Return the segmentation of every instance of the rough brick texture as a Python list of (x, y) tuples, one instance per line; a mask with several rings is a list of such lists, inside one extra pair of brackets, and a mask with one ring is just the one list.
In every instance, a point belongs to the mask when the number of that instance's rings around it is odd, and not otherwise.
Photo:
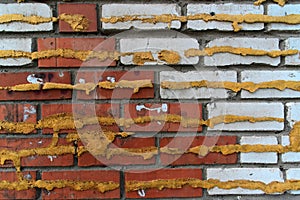
[[(179, 6), (175, 4), (106, 4), (102, 6), (102, 17), (105, 18), (116, 16), (133, 15), (149, 16), (154, 15), (170, 14), (178, 16), (181, 15), (181, 10)], [(149, 23), (144, 23), (137, 21), (133, 21), (131, 22), (118, 22), (114, 24), (108, 23), (103, 22), (102, 25), (103, 29), (128, 29), (132, 27), (140, 29), (144, 29), (148, 30), (155, 29), (162, 29), (171, 28), (178, 29), (181, 27), (181, 23), (178, 21), (172, 21), (170, 25), (166, 23), (159, 23), (155, 24)]]
[[(247, 65), (256, 63), (257, 64), (265, 64), (269, 65), (276, 66), (281, 62), (279, 57), (275, 58), (271, 58), (267, 56), (262, 56), (258, 57), (248, 56), (234, 55), (226, 53), (219, 53), (221, 54), (216, 54), (212, 56), (204, 58), (204, 64), (207, 66), (217, 66), (240, 65)], [(264, 50), (279, 50), (279, 40), (275, 38), (256, 38), (236, 37), (231, 38), (222, 38), (213, 40), (208, 43), (207, 47), (220, 46), (228, 46), (244, 48), (248, 48)]]
[(281, 199), (299, 199), (300, 127), (300, 56), (300, 39), (299, 35), (300, 21), (300, 5), (296, 0), (200, 1), (185, 0), (179, 1), (95, 1), (89, 0), (63, 1), (27, 1), (5, 0), (0, 5), (0, 199), (167, 199), (205, 200), (222, 199), (260, 200)]
[[(187, 9), (187, 14), (190, 15), (202, 14), (204, 13), (209, 14), (213, 16), (215, 14), (263, 14), (264, 10), (262, 6), (255, 6), (251, 4), (242, 4), (232, 3), (228, 3), (226, 4), (188, 4)], [(202, 30), (215, 29), (225, 31), (230, 31), (234, 30), (230, 22), (206, 22), (198, 20), (189, 20), (187, 24), (187, 28), (194, 30)], [(241, 25), (243, 26), (242, 30), (262, 30), (264, 26), (262, 23), (250, 24), (246, 24), (242, 23)]]
[[(47, 18), (51, 18), (52, 16), (52, 11), (50, 7), (48, 5), (40, 3), (30, 3), (22, 4), (12, 3), (10, 4), (1, 4), (0, 7), (0, 11), (1, 15), (10, 14), (20, 14), (26, 16), (36, 15), (39, 16)], [(12, 22), (14, 23), (4, 24), (0, 24), (0, 29), (1, 31), (12, 32), (26, 32), (45, 31), (51, 31), (53, 28), (53, 23), (51, 22), (34, 25), (35, 24), (31, 24), (20, 22)]]
[[(207, 170), (207, 178), (216, 179), (218, 179), (222, 181), (237, 180), (245, 180), (260, 181), (265, 183), (269, 183), (273, 181), (277, 181), (282, 182), (283, 180), (282, 171), (281, 173), (280, 169), (274, 168), (230, 168), (226, 169), (216, 168), (214, 169), (210, 168), (208, 169)], [(214, 188), (210, 190), (207, 192), (211, 195), (232, 194), (263, 194), (263, 191), (259, 190), (249, 190), (240, 188), (227, 190), (217, 189), (219, 188)]]
[[(153, 170), (139, 171), (137, 170), (125, 172), (125, 180), (128, 181), (136, 180), (143, 181), (149, 181), (155, 179), (170, 179), (187, 178), (192, 178), (201, 179), (202, 177), (202, 170), (200, 169), (151, 169)], [(145, 191), (146, 193), (146, 198), (159, 198), (174, 197), (172, 198), (178, 197), (176, 198), (183, 197), (201, 197), (202, 195), (202, 189), (198, 188), (199, 189), (193, 189), (189, 186), (185, 186), (179, 190), (172, 190), (166, 189), (162, 190), (154, 189), (149, 189)], [(140, 195), (135, 191), (133, 192), (127, 192), (126, 195), (127, 198), (140, 198)]]

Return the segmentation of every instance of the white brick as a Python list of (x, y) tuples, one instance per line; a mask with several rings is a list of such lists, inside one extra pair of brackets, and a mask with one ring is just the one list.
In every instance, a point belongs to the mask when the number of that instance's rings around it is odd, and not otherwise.
[[(290, 38), (286, 40), (285, 41), (285, 48), (286, 50), (293, 49), (300, 50), (300, 38)], [(300, 63), (300, 61), (299, 54), (297, 54), (290, 56), (286, 56), (284, 59), (286, 65), (299, 65)]]
[[(50, 8), (47, 4), (37, 3), (26, 3), (18, 4), (14, 3), (12, 4), (0, 4), (0, 15), (11, 14), (21, 14), (26, 16), (35, 15), (48, 18), (52, 16), (52, 12)], [(42, 23), (35, 25), (30, 24), (21, 22), (10, 22), (12, 23), (0, 24), (0, 31), (20, 32), (31, 31), (48, 31), (53, 30), (53, 24), (52, 22), (46, 23)]]
[[(282, 154), (282, 160), (284, 163), (291, 162), (300, 162), (300, 153), (293, 152), (290, 152)], [(290, 136), (282, 136), (281, 139), (281, 144), (285, 146), (289, 145), (290, 144), (289, 137)]]
[[(283, 177), (282, 173), (280, 169), (274, 168), (229, 168), (225, 169), (219, 168), (209, 168), (211, 169), (207, 169), (207, 179), (217, 179), (221, 181), (238, 180), (260, 181), (265, 183), (267, 184), (273, 181), (276, 181), (283, 182)], [(247, 194), (263, 194), (265, 193), (261, 190), (252, 190), (239, 188), (226, 190), (217, 188), (213, 188), (213, 189), (208, 190), (208, 194), (211, 195), (219, 195), (240, 194), (242, 195)]]
[[(260, 153), (254, 153), (250, 152), (252, 153), (241, 153), (240, 158), (241, 163), (277, 163), (277, 154), (276, 152)], [(274, 136), (243, 136), (240, 141), (241, 146), (242, 145), (247, 144), (253, 145), (257, 144), (266, 145), (277, 145), (278, 143), (277, 138)]]
[[(300, 71), (244, 71), (242, 72), (241, 73), (241, 78), (242, 82), (251, 82), (258, 83), (272, 81), (278, 80), (295, 81), (300, 81)], [(241, 95), (242, 98), (299, 98), (300, 96), (300, 92), (298, 91), (293, 90), (289, 89), (286, 89), (282, 91), (275, 89), (260, 89), (253, 93), (252, 93), (245, 90), (242, 90)]]
[[(204, 14), (202, 13), (208, 14), (212, 13), (219, 14), (231, 14), (235, 15), (240, 14), (263, 14), (264, 10), (263, 6), (256, 6), (252, 4), (239, 4), (228, 3), (224, 4), (189, 4), (187, 7), (187, 15)], [(233, 30), (231, 22), (221, 22), (215, 21), (205, 22), (201, 20), (189, 20), (187, 23), (187, 28), (189, 28), (195, 30), (203, 30), (214, 29), (226, 31), (231, 31)], [(259, 23), (251, 24), (243, 23), (239, 25), (243, 26), (242, 27), (242, 30), (261, 30), (265, 27), (263, 23)]]
[[(286, 173), (286, 179), (289, 180), (300, 180), (300, 168), (291, 168), (287, 170)], [(300, 194), (300, 191), (298, 190), (292, 190), (290, 191), (289, 192), (289, 193), (294, 194)]]
[[(205, 80), (210, 81), (220, 81), (220, 82), (224, 81), (237, 82), (237, 73), (234, 71), (192, 71), (184, 73), (175, 71), (164, 71), (160, 73), (160, 81), (176, 81), (180, 82), (197, 81)], [(227, 98), (229, 95), (228, 90), (223, 89), (203, 88), (193, 88), (181, 90), (177, 90), (163, 89), (161, 88), (160, 92), (161, 98), (170, 99), (188, 99), (211, 98)]]
[[(179, 16), (181, 15), (181, 11), (179, 6), (175, 4), (106, 4), (102, 6), (102, 17), (105, 18), (116, 16), (133, 15), (140, 15), (143, 17), (150, 17), (154, 15), (170, 14)], [(103, 29), (128, 29), (134, 27), (140, 29), (164, 29), (168, 28), (168, 23), (155, 23), (157, 24), (149, 23), (144, 23), (140, 21), (130, 21), (128, 22), (118, 22), (114, 24), (110, 23), (102, 23)], [(172, 21), (170, 28), (179, 29), (181, 25), (180, 21)]]
[[(205, 66), (225, 66), (229, 65), (248, 64), (258, 63), (271, 65), (276, 67), (280, 62), (280, 57), (273, 58), (266, 56), (246, 56), (236, 55), (228, 53), (218, 53), (211, 56), (205, 56), (204, 61)], [(208, 43), (207, 47), (220, 46), (228, 46), (244, 48), (250, 48), (269, 51), (272, 50), (279, 50), (279, 40), (274, 38), (253, 38), (239, 37), (234, 38), (222, 38), (213, 40)]]
[[(22, 51), (31, 52), (31, 48), (32, 42), (30, 38), (6, 38), (4, 39), (0, 39), (0, 50), (18, 50)], [(31, 63), (31, 60), (27, 58), (8, 58), (4, 59), (0, 59), (0, 66), (18, 66), (25, 65)]]
[[(207, 105), (208, 114), (208, 118), (210, 118), (222, 115), (234, 115), (241, 116), (262, 117), (269, 117), (284, 118), (284, 107), (282, 103), (252, 102), (243, 103), (223, 102), (218, 102), (216, 103), (211, 103)], [(222, 124), (215, 125), (213, 129), (209, 128), (208, 130), (217, 130), (240, 131), (266, 131), (279, 130), (283, 130), (284, 126), (284, 122), (270, 121), (264, 121), (258, 122), (253, 123), (249, 122), (238, 122), (226, 124), (220, 123)]]
[(289, 123), (290, 127), (294, 127), (292, 126), (296, 123), (294, 122), (300, 121), (300, 103), (289, 102), (291, 103), (287, 103), (286, 105), (288, 109), (287, 114), (287, 120)]
[[(184, 51), (190, 48), (194, 48), (199, 49), (199, 45), (196, 39), (188, 38), (139, 38), (129, 39), (120, 39), (120, 50), (123, 54), (123, 52), (144, 52), (151, 51), (155, 60), (158, 61), (150, 62), (146, 62), (145, 64), (153, 65), (160, 64), (166, 64), (165, 62), (158, 59), (158, 53), (162, 50), (171, 50), (176, 52), (180, 54), (181, 59), (178, 64), (197, 64), (200, 59), (197, 57), (192, 57), (188, 58), (184, 56)], [(134, 56), (121, 56), (121, 63), (128, 65), (134, 64), (132, 60)]]
[[(268, 15), (273, 16), (284, 16), (292, 14), (300, 14), (300, 4), (293, 4), (282, 6), (275, 4), (270, 4), (272, 5), (268, 5)], [(300, 30), (300, 25), (292, 25), (281, 23), (271, 23), (267, 25), (268, 30)]]

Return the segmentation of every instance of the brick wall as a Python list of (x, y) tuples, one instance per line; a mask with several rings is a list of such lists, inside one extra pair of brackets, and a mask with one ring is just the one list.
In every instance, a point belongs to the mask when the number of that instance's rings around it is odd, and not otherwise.
[(121, 3), (117, 1), (76, 1), (72, 2), (44, 1), (40, 3), (34, 1), (18, 2), (6, 0), (0, 4), (0, 130), (0, 199), (221, 199), (297, 199), (300, 192), (299, 164), (300, 160), (300, 114), (300, 71), (296, 68), (300, 63), (300, 38), (298, 34), (300, 26), (300, 3), (294, 0), (244, 1), (189, 1), (146, 1), (138, 2), (131, 0)]

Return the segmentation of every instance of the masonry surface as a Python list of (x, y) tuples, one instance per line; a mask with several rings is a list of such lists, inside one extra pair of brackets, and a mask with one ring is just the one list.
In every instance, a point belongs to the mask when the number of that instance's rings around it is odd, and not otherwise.
[(210, 200), (221, 199), (257, 200), (264, 199), (299, 199), (300, 189), (300, 71), (297, 67), (300, 63), (300, 4), (296, 0), (282, 1), (271, 0), (263, 1), (246, 0), (210, 1), (133, 1), (96, 0), (52, 1), (48, 0), (39, 2), (28, 0), (19, 3), (12, 0), (3, 0), (0, 5), (0, 186), (0, 199), (206, 199)]

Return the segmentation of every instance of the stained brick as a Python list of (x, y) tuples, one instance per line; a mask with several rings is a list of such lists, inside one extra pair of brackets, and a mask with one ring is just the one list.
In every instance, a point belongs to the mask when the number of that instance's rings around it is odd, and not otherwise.
[[(202, 119), (202, 105), (193, 103), (142, 103), (138, 104), (124, 104), (124, 114), (125, 118), (134, 118), (146, 116), (158, 116), (168, 114), (181, 115), (187, 118), (193, 118)], [(135, 131), (158, 132), (162, 131), (177, 132), (202, 132), (202, 126), (188, 127), (184, 127), (184, 124), (180, 123), (172, 123), (161, 121), (155, 121), (148, 123), (134, 124), (129, 127), (124, 127), (124, 130), (131, 131)], [(165, 110), (161, 109), (164, 107)]]
[[(244, 116), (248, 116), (256, 118), (263, 117), (272, 117), (277, 118), (284, 119), (284, 108), (282, 103), (278, 102), (217, 102), (215, 103), (211, 103), (207, 105), (208, 115), (209, 119), (217, 116), (226, 115)], [(217, 124), (212, 128), (207, 129), (209, 130), (218, 130), (241, 131), (253, 131), (258, 130), (260, 131), (283, 130), (284, 126), (284, 122), (280, 122), (273, 120), (268, 121), (262, 121), (253, 123), (248, 121), (237, 122), (233, 123), (223, 123)]]
[[(0, 50), (14, 50), (18, 51), (31, 52), (32, 40), (31, 38), (1, 38), (0, 41), (1, 45), (0, 46)], [(1, 58), (0, 61), (0, 66), (20, 66), (24, 65), (29, 64), (32, 62), (31, 59), (27, 58), (21, 58), (23, 57), (19, 58)]]
[[(155, 156), (149, 159), (145, 159), (141, 156), (134, 156), (118, 155), (114, 155), (112, 158), (108, 159), (102, 156), (97, 155), (93, 156), (90, 152), (86, 152), (85, 153), (79, 156), (78, 159), (78, 165), (86, 167), (87, 166), (102, 166), (107, 165), (105, 166), (116, 165), (144, 165), (155, 164)], [(131, 148), (136, 149), (140, 148), (155, 147), (155, 138), (151, 137), (152, 138), (142, 138), (130, 137), (128, 138), (116, 138), (114, 142), (107, 147), (112, 148), (118, 148), (122, 150), (126, 153), (127, 150), (123, 148)], [(78, 144), (78, 146), (82, 146), (84, 142), (84, 144), (88, 143), (88, 141), (84, 141)], [(101, 141), (99, 141), (99, 145), (101, 145)], [(87, 150), (89, 150), (88, 147)]]
[[(252, 82), (257, 83), (273, 81), (279, 80), (290, 81), (299, 81), (300, 79), (300, 72), (298, 71), (274, 70), (275, 71), (265, 70), (256, 70), (254, 71), (245, 71), (241, 72), (241, 78), (242, 82)], [(297, 98), (300, 96), (300, 92), (298, 91), (293, 90), (289, 89), (280, 90), (274, 89), (260, 89), (252, 93), (249, 92), (244, 90), (241, 93), (241, 97), (244, 98), (257, 98), (261, 99), (264, 98)]]
[[(169, 109), (165, 112), (161, 110), (159, 113), (157, 109), (162, 108), (163, 104), (168, 106), (167, 107), (169, 108), (169, 104), (163, 103), (147, 103), (143, 104), (125, 104), (124, 107), (124, 114), (125, 118), (134, 118), (146, 116), (157, 116), (165, 114), (168, 114)], [(160, 122), (152, 121), (154, 122), (138, 124), (134, 124), (129, 127), (124, 127), (124, 130), (129, 131), (143, 131), (154, 132), (167, 131), (169, 127), (169, 124), (165, 122)], [(147, 108), (153, 109), (155, 110), (139, 109), (139, 107), (144, 106)]]
[[(126, 38), (124, 39), (120, 39), (120, 50), (122, 53), (131, 52), (151, 52), (155, 60), (150, 62), (145, 62), (145, 65), (167, 64), (166, 62), (159, 59), (158, 56), (158, 52), (163, 50), (174, 51), (178, 53), (181, 59), (177, 65), (182, 65), (197, 64), (200, 58), (196, 57), (189, 57), (189, 58), (184, 55), (184, 51), (191, 48), (199, 49), (199, 45), (197, 40), (192, 38)], [(121, 63), (127, 65), (132, 65), (134, 64), (132, 55), (128, 56), (121, 56)]]
[(0, 107), (0, 120), (14, 122), (31, 122), (35, 123), (37, 118), (37, 110), (36, 105), (30, 104), (1, 104)]
[[(225, 169), (219, 168), (210, 168), (208, 169), (207, 170), (207, 179), (217, 179), (221, 181), (240, 180), (260, 181), (265, 183), (269, 183), (273, 181), (283, 182), (283, 176), (281, 171), (277, 168), (229, 168)], [(263, 194), (265, 193), (261, 190), (252, 190), (240, 188), (240, 187), (227, 190), (225, 189), (220, 189), (216, 187), (215, 188), (209, 189), (208, 192), (209, 195), (220, 195), (237, 194), (241, 195), (252, 194)]]
[[(36, 15), (41, 17), (50, 18), (52, 17), (52, 11), (48, 5), (46, 4), (38, 3), (34, 2), (36, 3), (31, 3), (21, 4), (17, 3), (1, 4), (0, 7), (0, 11), (1, 15), (10, 14), (19, 14), (27, 16)], [(15, 32), (22, 32), (45, 31), (49, 31), (53, 29), (53, 24), (52, 22), (36, 24), (31, 24), (23, 22), (15, 22), (11, 23), (6, 23), (0, 24), (0, 31)]]
[[(89, 22), (88, 27), (89, 28), (80, 32), (97, 32), (97, 17), (96, 4), (81, 4), (79, 3), (75, 4), (71, 4), (67, 3), (69, 4), (58, 4), (58, 13), (59, 15), (64, 13), (69, 14), (78, 14), (83, 15), (87, 18)], [(59, 23), (59, 31), (62, 32), (74, 32), (74, 31), (70, 26), (70, 25), (62, 20), (60, 20)]]
[[(181, 14), (179, 6), (175, 4), (104, 4), (102, 7), (102, 17), (106, 18), (111, 17), (129, 15), (133, 16), (137, 15), (146, 16), (155, 15), (170, 14), (179, 16)], [(154, 24), (137, 21), (132, 21), (128, 22), (108, 23), (102, 23), (103, 29), (129, 29), (133, 27), (140, 29), (161, 29), (172, 28), (179, 29), (181, 25), (180, 21), (172, 21), (169, 25), (166, 23), (158, 23)]]
[[(251, 14), (263, 14), (264, 10), (263, 6), (256, 6), (252, 4), (227, 3), (218, 4), (188, 4), (187, 9), (187, 15), (206, 14), (224, 14), (235, 15), (242, 14), (240, 15)], [(215, 21), (207, 22), (200, 20), (188, 20), (187, 24), (187, 28), (194, 30), (202, 30), (215, 29), (225, 31), (233, 31), (232, 22), (219, 22)], [(264, 23), (259, 23), (251, 24), (241, 23), (242, 30), (262, 30), (264, 27)]]
[[(261, 64), (265, 64), (275, 66), (279, 65), (280, 61), (280, 57), (273, 58), (266, 56), (248, 56), (236, 55), (229, 53), (219, 53), (212, 56), (206, 56), (204, 59), (204, 65), (209, 66), (219, 66), (240, 65)], [(230, 46), (238, 48), (249, 48), (268, 51), (276, 50), (280, 50), (279, 47), (279, 39), (275, 38), (259, 38), (235, 37), (230, 38), (220, 38), (212, 40), (208, 43), (207, 47), (220, 46)]]
[[(18, 151), (23, 150), (27, 150), (37, 148), (44, 148), (48, 147), (51, 143), (52, 139), (50, 138), (6, 138), (4, 139), (0, 139), (0, 149), (3, 150)], [(53, 155), (41, 156), (37, 155), (26, 157), (21, 158), (21, 166), (30, 166), (34, 167), (51, 166), (72, 166), (73, 164), (73, 155), (71, 154), (64, 154), (66, 155), (61, 155), (57, 156)], [(10, 161), (9, 160), (5, 162), (5, 165), (1, 165), (1, 167), (12, 167), (15, 165)], [(67, 143), (64, 139), (60, 139), (58, 143), (58, 145), (67, 145), (74, 146), (71, 144)]]
[[(202, 179), (202, 170), (200, 169), (188, 168), (190, 169), (147, 169), (143, 171), (134, 170), (125, 172), (125, 183), (129, 181), (148, 181), (160, 179), (168, 179), (187, 178), (191, 178)], [(186, 185), (179, 189), (165, 189), (161, 190), (155, 189), (149, 189), (145, 190), (145, 194), (146, 194), (145, 198), (166, 198), (170, 197), (171, 198), (188, 197), (192, 198), (193, 197), (202, 197), (202, 188), (193, 188)], [(137, 191), (133, 191), (125, 193), (127, 198), (141, 198)]]
[[(85, 83), (92, 82), (97, 83), (103, 81), (109, 81), (112, 77), (116, 82), (123, 80), (129, 80), (129, 81), (150, 79), (154, 83), (154, 71), (127, 71), (129, 72), (123, 71), (98, 71), (94, 72), (84, 71), (79, 71), (76, 75), (76, 83), (85, 82)], [(112, 90), (108, 89), (101, 89), (97, 88), (96, 91), (91, 92), (89, 95), (86, 95), (85, 91), (77, 91), (77, 99), (129, 99), (150, 98), (154, 98), (154, 88), (141, 88), (137, 93), (133, 93), (133, 89), (121, 88), (117, 88)]]
[[(211, 81), (221, 82), (226, 81), (233, 82), (237, 82), (237, 73), (234, 71), (209, 71), (190, 71), (186, 72), (172, 71), (164, 71), (160, 72), (160, 82), (166, 81), (177, 82), (202, 81), (204, 80)], [(160, 88), (160, 94), (161, 98), (166, 99), (200, 99), (221, 98), (226, 98), (232, 96), (231, 91), (224, 89), (220, 88), (214, 89), (216, 88), (206, 88), (192, 88), (180, 90), (166, 89)]]
[[(188, 165), (211, 164), (233, 164), (237, 162), (237, 154), (223, 155), (220, 153), (209, 153), (205, 156), (201, 156), (191, 153), (184, 154), (180, 155), (173, 155), (161, 153), (160, 157), (162, 165)], [(184, 151), (188, 150), (190, 148), (201, 145), (210, 146), (218, 146), (223, 145), (236, 144), (236, 136), (196, 136), (194, 137), (165, 137), (160, 139), (160, 146), (161, 148), (165, 147), (170, 148), (177, 148)]]
[[(104, 51), (115, 51), (115, 38), (104, 39), (106, 38), (56, 38), (53, 44), (53, 39), (48, 39), (38, 40), (38, 51), (53, 49), (54, 46), (57, 49), (64, 49), (81, 50)], [(39, 62), (39, 67), (88, 67), (86, 66), (92, 67), (96, 67), (115, 66), (116, 62), (109, 59), (104, 61), (100, 61), (96, 58), (90, 59), (86, 61), (81, 61), (77, 59), (57, 57), (56, 60), (56, 64), (57, 65), (53, 66), (54, 63), (53, 60), (45, 59), (45, 62)], [(49, 63), (46, 62), (49, 61)]]
[[(43, 104), (41, 108), (42, 119), (56, 114), (66, 113), (67, 114), (72, 114), (74, 118), (78, 119), (88, 117), (94, 117), (98, 116), (107, 117), (111, 117), (118, 118), (120, 114), (119, 105), (117, 104), (93, 104), (89, 103), (85, 104), (74, 103), (72, 104)], [(112, 131), (118, 131), (119, 129), (117, 125), (107, 126), (101, 126), (94, 125), (98, 129), (97, 130), (101, 131), (101, 129), (108, 129)], [(43, 133), (53, 133), (52, 129), (45, 129), (44, 128)], [(73, 132), (76, 130), (61, 130), (61, 132)]]
[[(179, 115), (185, 118), (200, 119), (198, 120), (202, 119), (202, 104), (192, 103), (170, 103), (169, 106), (169, 114), (172, 114)], [(173, 132), (201, 132), (202, 130), (202, 126), (199, 125), (194, 127), (183, 127), (185, 126), (181, 123), (170, 123), (169, 126), (168, 131)]]
[[(268, 15), (273, 16), (284, 16), (294, 14), (300, 14), (299, 9), (300, 9), (300, 5), (298, 4), (294, 4), (282, 6), (277, 5), (273, 4), (275, 5), (268, 5), (267, 10), (268, 8)], [(268, 24), (268, 30), (298, 30), (300, 29), (300, 25), (298, 24), (295, 25), (291, 24), (276, 23), (275, 23)]]
[[(35, 77), (43, 79), (43, 83), (44, 82), (63, 83), (70, 84), (71, 80), (70, 72), (20, 72), (16, 73), (0, 73), (0, 84), (3, 88), (3, 86), (14, 86), (20, 84), (27, 84), (29, 83), (27, 79), (28, 75), (34, 75)], [(0, 100), (46, 100), (63, 99), (67, 99), (71, 98), (71, 90), (42, 90), (36, 91), (16, 92), (4, 90), (0, 90)]]
[[(71, 171), (52, 171), (42, 172), (42, 180), (63, 180), (86, 181), (90, 181), (105, 182), (112, 181), (119, 184), (119, 172), (110, 170), (90, 170), (86, 171), (80, 170), (73, 170)], [(118, 189), (102, 193), (99, 191), (93, 189), (82, 191), (76, 191), (67, 187), (59, 189), (57, 188), (51, 191), (46, 191), (42, 192), (42, 198), (45, 199), (87, 199), (85, 198), (92, 199), (109, 199), (113, 198), (118, 199), (120, 198), (120, 190)]]
[[(21, 191), (13, 190), (0, 190), (0, 199), (35, 199), (36, 197), (36, 190), (34, 189), (30, 189), (26, 190), (19, 190)], [(15, 172), (0, 172), (0, 180), (3, 181), (15, 182), (18, 181), (18, 174)], [(24, 170), (26, 171), (22, 171), (21, 174), (26, 180), (36, 180), (36, 172), (34, 171), (30, 171)]]

